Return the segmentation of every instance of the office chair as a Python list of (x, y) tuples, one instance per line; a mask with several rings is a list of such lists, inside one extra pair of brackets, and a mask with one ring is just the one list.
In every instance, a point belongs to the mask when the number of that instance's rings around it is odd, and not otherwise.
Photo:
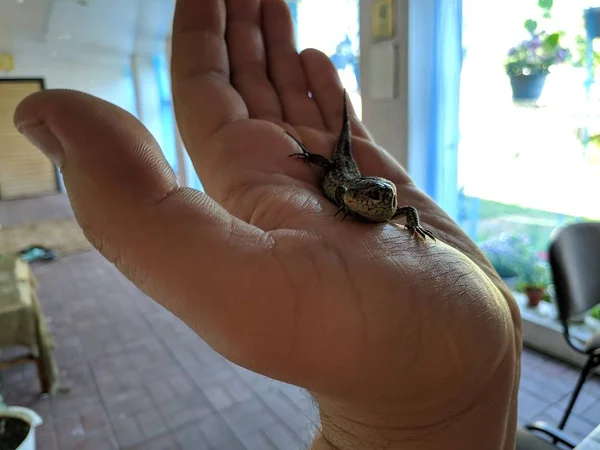
[(556, 301), (564, 338), (570, 347), (587, 358), (569, 402), (558, 425), (559, 431), (564, 428), (583, 385), (593, 369), (600, 365), (600, 332), (596, 333), (584, 343), (569, 334), (569, 320), (582, 315), (600, 303), (600, 223), (587, 222), (568, 225), (558, 230), (551, 239), (549, 251), (549, 260), (556, 293)]
[(518, 429), (517, 432), (516, 446), (515, 450), (558, 450), (559, 448), (555, 445), (537, 436), (539, 434), (545, 435), (551, 437), (554, 442), (558, 442), (571, 449), (575, 448), (577, 443), (574, 439), (560, 431), (542, 422), (536, 422)]

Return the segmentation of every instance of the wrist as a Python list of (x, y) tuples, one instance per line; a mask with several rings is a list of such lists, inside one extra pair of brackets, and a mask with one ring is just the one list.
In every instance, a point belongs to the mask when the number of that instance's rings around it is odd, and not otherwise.
[(402, 428), (400, 420), (396, 423), (390, 422), (389, 426), (372, 425), (352, 418), (352, 416), (332, 418), (322, 414), (321, 428), (313, 444), (312, 450), (438, 450), (442, 448), (446, 450), (463, 450), (467, 448), (484, 448), (488, 450), (503, 450), (514, 449), (514, 441), (510, 445), (511, 435), (510, 430), (516, 428), (516, 421), (511, 419), (516, 417), (516, 412), (513, 416), (493, 414), (479, 414), (475, 411), (444, 422), (421, 428)]
[(484, 448), (488, 450), (514, 450), (516, 425), (518, 377), (510, 369), (506, 372), (500, 370), (497, 375), (489, 384), (490, 388), (469, 405), (449, 405), (446, 410), (443, 405), (428, 410), (418, 411), (407, 411), (403, 404), (396, 408), (385, 405), (374, 407), (367, 407), (333, 402), (318, 395), (314, 396), (318, 404), (321, 418), (321, 427), (313, 443), (312, 450), (438, 450), (442, 448), (446, 450), (463, 450), (467, 448)]

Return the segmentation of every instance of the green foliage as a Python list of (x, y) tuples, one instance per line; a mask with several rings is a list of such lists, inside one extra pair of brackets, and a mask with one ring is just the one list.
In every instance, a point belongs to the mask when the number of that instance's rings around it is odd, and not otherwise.
[[(587, 68), (587, 48), (588, 44), (586, 38), (581, 34), (575, 35), (573, 48), (571, 51), (571, 63), (574, 67), (579, 68)], [(596, 52), (592, 52), (592, 66), (594, 69), (600, 65), (600, 53)]]
[[(509, 50), (505, 64), (505, 69), (508, 75), (533, 75), (539, 73), (548, 73), (550, 68), (554, 65), (560, 64), (564, 62), (569, 58), (570, 54), (569, 50), (560, 45), (560, 41), (562, 32), (557, 32), (549, 34), (544, 31), (536, 31), (537, 22), (529, 20), (524, 25), (530, 34), (530, 38), (521, 42)], [(532, 27), (534, 31), (529, 31)]]
[(545, 289), (551, 284), (551, 274), (549, 266), (546, 262), (540, 260), (537, 256), (527, 237), (521, 234), (509, 233), (504, 233), (498, 237), (490, 239), (480, 244), (480, 248), (488, 258), (494, 268), (502, 278), (506, 278), (516, 276), (520, 279), (516, 290), (523, 291), (527, 288), (534, 288)]
[(524, 26), (527, 31), (531, 34), (534, 34), (535, 30), (537, 29), (538, 25), (537, 21), (531, 19), (527, 19), (524, 25)]
[(522, 234), (504, 233), (499, 236), (492, 238), (480, 244), (480, 248), (490, 261), (492, 265), (501, 277), (505, 278), (518, 276), (523, 265), (529, 260), (531, 250), (527, 238)]
[(550, 269), (547, 263), (540, 261), (535, 261), (524, 266), (519, 276), (520, 280), (519, 281), (520, 286), (524, 289), (528, 288), (537, 289), (545, 289), (551, 284), (551, 276)]
[[(560, 44), (560, 40), (564, 33), (560, 32), (548, 33), (544, 30), (540, 30), (538, 21), (533, 19), (529, 19), (525, 21), (524, 26), (530, 37), (516, 45), (509, 50), (505, 64), (506, 73), (510, 75), (533, 75), (539, 73), (548, 73), (551, 66), (565, 62), (570, 56), (570, 51)], [(551, 17), (551, 12), (553, 5), (553, 0), (538, 0), (538, 5), (541, 10), (542, 18), (547, 19)]]
[(553, 0), (538, 0), (538, 4), (540, 8), (547, 10), (551, 10), (551, 9), (553, 5)]
[(542, 43), (542, 47), (547, 51), (552, 51), (557, 48), (560, 38), (560, 34), (558, 33), (554, 33), (552, 34), (547, 36), (547, 37)]
[(538, 5), (542, 10), (544, 19), (545, 18), (550, 18), (551, 16), (551, 10), (553, 6), (553, 0), (538, 0)]
[(597, 306), (591, 309), (589, 313), (590, 316), (595, 319), (600, 320), (600, 305), (597, 305)]

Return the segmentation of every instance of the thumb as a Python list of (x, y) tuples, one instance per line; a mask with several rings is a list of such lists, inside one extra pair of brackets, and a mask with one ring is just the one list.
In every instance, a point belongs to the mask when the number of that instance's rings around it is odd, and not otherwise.
[(272, 271), (269, 253), (271, 242), (268, 234), (233, 217), (211, 199), (200, 192), (178, 187), (175, 176), (157, 144), (141, 123), (128, 113), (113, 105), (91, 96), (73, 91), (50, 90), (28, 96), (17, 108), (14, 119), (16, 127), (60, 167), (71, 203), (77, 219), (91, 243), (123, 273), (146, 293), (184, 320), (212, 346), (229, 358), (244, 364), (243, 356), (248, 350), (240, 346), (250, 335), (260, 348), (260, 340), (273, 340), (272, 315), (281, 317), (280, 304), (265, 305), (266, 296), (262, 296), (260, 306), (247, 301), (257, 283), (269, 284), (266, 279)]

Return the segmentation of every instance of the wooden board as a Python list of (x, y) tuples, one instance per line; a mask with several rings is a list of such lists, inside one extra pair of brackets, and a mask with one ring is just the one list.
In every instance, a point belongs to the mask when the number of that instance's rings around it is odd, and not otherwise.
[(28, 80), (0, 79), (0, 199), (11, 199), (43, 195), (58, 192), (58, 186), (55, 167), (47, 158), (16, 130), (13, 123), (14, 110), (23, 98), (44, 88), (42, 80)]

